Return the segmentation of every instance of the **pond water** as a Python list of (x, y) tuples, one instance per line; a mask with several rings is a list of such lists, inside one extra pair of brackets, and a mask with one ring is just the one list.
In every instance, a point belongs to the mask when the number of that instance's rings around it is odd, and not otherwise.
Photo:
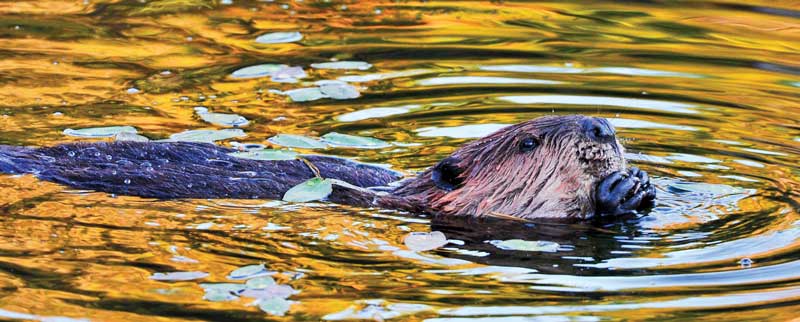
[[(317, 137), (333, 132), (379, 139), (388, 144), (355, 148), (343, 146), (297, 151), (330, 154), (388, 166), (411, 174), (432, 165), (460, 145), (509, 124), (545, 115), (578, 113), (609, 118), (627, 149), (629, 162), (649, 172), (658, 189), (658, 204), (648, 215), (597, 225), (490, 223), (464, 226), (434, 224), (426, 216), (321, 203), (293, 204), (267, 200), (152, 200), (75, 190), (26, 176), (0, 176), (0, 320), (180, 321), (341, 320), (508, 321), (683, 320), (790, 320), (800, 316), (800, 59), (800, 7), (777, 1), (658, 3), (648, 1), (573, 3), (391, 1), (387, 2), (194, 0), (40, 1), (0, 2), (0, 144), (46, 146), (75, 141), (109, 140), (86, 128), (128, 126), (130, 138), (156, 140), (190, 130), (227, 130), (181, 133), (202, 139), (216, 134), (220, 145), (250, 144), (275, 145), (266, 140), (280, 133)], [(435, 250), (412, 251), (403, 243), (407, 234), (441, 231), (450, 242)]]

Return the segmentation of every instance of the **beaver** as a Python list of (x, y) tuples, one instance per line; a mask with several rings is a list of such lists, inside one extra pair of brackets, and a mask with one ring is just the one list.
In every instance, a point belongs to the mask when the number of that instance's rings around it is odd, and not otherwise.
[(315, 176), (333, 179), (336, 183), (327, 201), (363, 207), (380, 207), (443, 216), (496, 216), (526, 219), (543, 218), (570, 218), (585, 219), (629, 214), (652, 206), (656, 191), (645, 172), (634, 167), (626, 168), (623, 148), (616, 138), (614, 128), (606, 119), (577, 115), (564, 116), (546, 116), (503, 128), (490, 135), (467, 144), (433, 166), (414, 177), (406, 178), (398, 172), (341, 158), (317, 155), (305, 155), (302, 160), (262, 161), (239, 158), (229, 155), (236, 150), (207, 143), (175, 142), (110, 142), (76, 143), (36, 148), (0, 146), (0, 174), (32, 174), (41, 179), (79, 189), (159, 199), (192, 198), (280, 199), (289, 189)]

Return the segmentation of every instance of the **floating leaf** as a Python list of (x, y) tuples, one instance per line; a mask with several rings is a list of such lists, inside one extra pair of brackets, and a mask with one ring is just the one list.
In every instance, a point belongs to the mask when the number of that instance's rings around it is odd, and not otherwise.
[(262, 289), (268, 287), (266, 286), (276, 285), (275, 281), (272, 277), (268, 276), (263, 276), (265, 277), (260, 277), (251, 279), (246, 282), (246, 284), (247, 288), (252, 289)]
[(487, 242), (498, 248), (505, 250), (531, 251), (546, 252), (556, 252), (560, 246), (558, 243), (547, 241), (529, 241), (518, 239), (512, 239), (510, 240), (492, 240)]
[(203, 299), (214, 302), (232, 301), (238, 299), (237, 294), (246, 289), (243, 284), (225, 283), (216, 283), (212, 284), (199, 284), (204, 289), (205, 293)]
[(308, 137), (298, 135), (286, 134), (279, 134), (268, 139), (269, 142), (280, 145), (290, 147), (311, 149), (326, 148), (327, 146), (326, 144), (316, 139)]
[(258, 43), (265, 44), (289, 43), (301, 40), (303, 37), (301, 33), (296, 31), (294, 32), (278, 32), (268, 33), (257, 37), (255, 41)]
[(329, 97), (321, 92), (320, 88), (316, 87), (312, 87), (310, 88), (302, 88), (285, 91), (284, 94), (290, 97), (291, 101), (298, 102), (312, 101)]
[(356, 70), (367, 70), (373, 67), (372, 65), (366, 62), (360, 61), (338, 61), (336, 62), (331, 62), (317, 63), (311, 64), (311, 67), (317, 69), (333, 69)]
[(404, 243), (410, 250), (417, 251), (424, 251), (436, 249), (443, 246), (448, 243), (446, 236), (442, 232), (434, 231), (429, 233), (423, 232), (413, 232), (407, 235), (404, 239)]
[(287, 298), (296, 293), (295, 291), (291, 286), (287, 285), (270, 285), (265, 287), (257, 289), (249, 289), (245, 290), (240, 294), (242, 297), (246, 297), (260, 299), (283, 298)]
[(98, 127), (94, 128), (74, 129), (66, 129), (62, 132), (69, 136), (90, 138), (113, 137), (118, 134), (124, 132), (133, 133), (137, 133), (136, 128), (129, 126), (113, 126), (111, 127)]
[(278, 316), (282, 316), (288, 311), (290, 307), (290, 303), (286, 300), (281, 298), (273, 298), (271, 299), (263, 300), (259, 302), (259, 308), (264, 312), (273, 315)]
[(323, 141), (331, 145), (344, 147), (363, 148), (383, 148), (388, 147), (391, 145), (379, 139), (366, 137), (343, 134), (332, 132), (322, 136)]
[(263, 276), (270, 275), (273, 273), (267, 270), (263, 264), (259, 264), (257, 265), (251, 265), (242, 267), (237, 269), (233, 271), (229, 274), (228, 278), (234, 280), (248, 279)]
[(174, 134), (170, 136), (170, 141), (197, 142), (206, 142), (210, 143), (216, 141), (229, 139), (237, 137), (243, 137), (247, 135), (240, 129), (224, 129), (222, 130), (192, 130)]
[(196, 272), (177, 272), (159, 273), (155, 273), (149, 278), (151, 279), (161, 281), (184, 281), (188, 280), (201, 279), (206, 277), (210, 274), (204, 272), (200, 272), (194, 271)]
[(207, 292), (212, 291), (216, 291), (234, 293), (239, 293), (245, 290), (246, 286), (244, 284), (232, 283), (201, 283), (200, 286), (202, 288)]
[(203, 120), (209, 123), (222, 126), (229, 126), (238, 127), (245, 126), (249, 124), (249, 120), (242, 116), (235, 114), (216, 113), (204, 112), (197, 112), (198, 116)]
[(114, 137), (116, 141), (123, 141), (144, 142), (148, 142), (149, 138), (146, 137), (135, 133), (127, 132), (123, 132), (116, 134)]
[(331, 98), (339, 100), (348, 99), (352, 99), (360, 97), (360, 94), (357, 88), (355, 86), (345, 83), (334, 82), (330, 83), (325, 83), (319, 86), (321, 93)]
[(286, 66), (273, 73), (271, 79), (273, 82), (294, 83), (299, 79), (307, 77), (306, 72), (302, 68), (297, 66), (293, 67)]
[(292, 188), (285, 193), (283, 199), (284, 201), (293, 202), (308, 202), (323, 199), (329, 196), (332, 192), (332, 183), (330, 179), (325, 179), (316, 177), (308, 180)]
[(231, 74), (232, 77), (245, 79), (246, 78), (257, 78), (271, 76), (273, 73), (289, 66), (285, 65), (277, 64), (262, 64), (260, 65), (251, 66), (239, 69), (235, 71)]
[(272, 161), (285, 160), (292, 160), (297, 159), (298, 153), (293, 151), (287, 150), (281, 150), (267, 149), (265, 150), (259, 150), (240, 152), (229, 153), (228, 155), (239, 158), (254, 160)]
[(207, 291), (204, 295), (202, 299), (213, 302), (220, 302), (233, 301), (238, 299), (239, 297), (229, 292), (217, 291)]

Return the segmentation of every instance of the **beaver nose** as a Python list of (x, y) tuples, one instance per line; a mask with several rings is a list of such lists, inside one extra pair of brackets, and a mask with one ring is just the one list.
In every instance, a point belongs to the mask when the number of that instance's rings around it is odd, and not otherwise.
[(615, 137), (615, 131), (613, 127), (608, 121), (602, 118), (589, 117), (582, 121), (582, 128), (585, 135), (589, 138), (598, 142), (605, 143), (613, 141)]

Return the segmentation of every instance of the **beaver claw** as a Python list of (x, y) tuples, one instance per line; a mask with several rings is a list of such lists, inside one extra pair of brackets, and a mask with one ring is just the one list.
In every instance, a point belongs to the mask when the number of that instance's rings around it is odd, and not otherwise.
[(652, 207), (656, 193), (655, 187), (650, 182), (647, 173), (635, 167), (629, 169), (613, 173), (601, 181), (598, 186), (595, 193), (596, 203), (596, 214), (601, 217), (608, 216), (616, 216), (633, 213), (637, 210), (640, 210)]

